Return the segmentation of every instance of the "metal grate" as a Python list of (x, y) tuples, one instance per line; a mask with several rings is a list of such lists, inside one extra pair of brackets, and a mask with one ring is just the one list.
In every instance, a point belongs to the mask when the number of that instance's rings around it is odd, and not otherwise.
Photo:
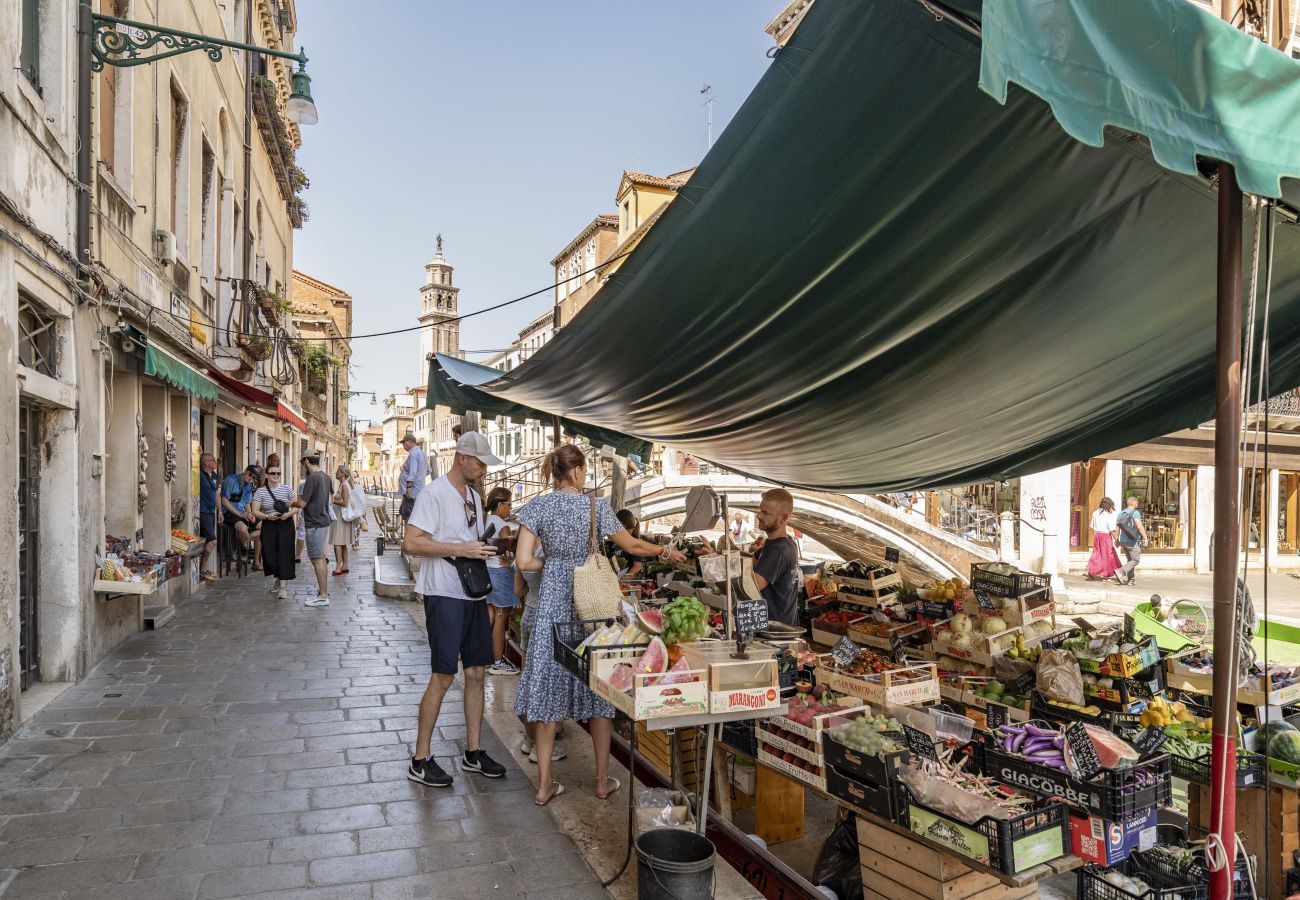
[(18, 314), (19, 328), (19, 363), (51, 377), (57, 377), (57, 320), (43, 312), (39, 306), (27, 296), (20, 293)]

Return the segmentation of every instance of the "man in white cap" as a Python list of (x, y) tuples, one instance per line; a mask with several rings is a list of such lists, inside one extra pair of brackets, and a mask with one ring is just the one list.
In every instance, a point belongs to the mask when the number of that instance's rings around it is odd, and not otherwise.
[(493, 778), (503, 777), (507, 770), (483, 751), (480, 741), (484, 700), (485, 667), (494, 662), (491, 625), (485, 597), (470, 597), (457, 569), (449, 560), (485, 560), (495, 554), (494, 547), (482, 541), (486, 521), (480, 496), (473, 484), (485, 475), (488, 467), (503, 462), (492, 453), (487, 438), (470, 430), (458, 438), (450, 470), (418, 494), (405, 531), (403, 546), (404, 553), (423, 557), (414, 589), (424, 602), (432, 672), (419, 706), (416, 748), (408, 769), (408, 779), (436, 787), (450, 787), (453, 778), (435, 762), (430, 751), (432, 732), (437, 723), (443, 699), (463, 663), (466, 746), (458, 768)]
[(403, 500), (399, 511), (403, 518), (410, 519), (415, 500), (426, 485), (430, 470), (426, 454), (418, 444), (413, 433), (407, 431), (401, 442), (408, 455), (399, 474), (399, 486), (402, 491)]

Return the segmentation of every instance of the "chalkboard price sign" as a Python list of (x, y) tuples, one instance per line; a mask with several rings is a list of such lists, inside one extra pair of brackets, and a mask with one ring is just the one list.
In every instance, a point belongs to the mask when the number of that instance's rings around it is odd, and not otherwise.
[(986, 713), (987, 725), (989, 730), (995, 730), (1001, 726), (1007, 724), (1009, 720), (1009, 710), (1006, 705), (990, 701), (987, 704)]
[(905, 739), (909, 749), (921, 758), (937, 761), (938, 758), (933, 739), (924, 732), (909, 725), (903, 725)]
[(1136, 623), (1132, 615), (1125, 614), (1123, 618), (1123, 635), (1125, 643), (1133, 643), (1137, 642)]
[(983, 591), (979, 590), (975, 590), (974, 595), (978, 604), (981, 609), (992, 610), (996, 610), (1000, 608), (993, 598)]
[(846, 637), (841, 637), (832, 649), (832, 656), (835, 662), (841, 666), (847, 666), (853, 662), (859, 654), (861, 649), (858, 645)]
[(898, 563), (900, 560), (900, 551), (896, 548), (885, 548), (885, 558), (888, 563)]
[(1103, 769), (1090, 737), (1083, 722), (1075, 722), (1066, 727), (1064, 731), (1066, 744), (1070, 752), (1071, 766), (1076, 777), (1086, 780), (1091, 778)]
[(1028, 693), (1035, 688), (1037, 675), (1035, 671), (1031, 670), (1018, 676), (1012, 683), (1014, 693), (1018, 696), (1022, 696)]
[(1147, 758), (1157, 753), (1163, 747), (1169, 736), (1159, 727), (1148, 727), (1138, 734), (1132, 744), (1142, 758)]
[(748, 637), (752, 637), (757, 632), (767, 627), (769, 623), (769, 614), (766, 601), (741, 601), (737, 603), (734, 610), (737, 632)]

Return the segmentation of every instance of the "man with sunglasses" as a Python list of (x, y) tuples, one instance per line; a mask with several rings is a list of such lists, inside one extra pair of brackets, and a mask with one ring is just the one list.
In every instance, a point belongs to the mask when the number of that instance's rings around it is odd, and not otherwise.
[(450, 787), (453, 778), (434, 761), (429, 748), (443, 699), (462, 663), (464, 667), (464, 704), (467, 747), (458, 761), (460, 770), (495, 778), (505, 776), (505, 767), (490, 758), (480, 746), (486, 666), (494, 662), (491, 625), (484, 597), (470, 598), (451, 559), (488, 559), (496, 550), (482, 540), (485, 523), (481, 497), (473, 485), (486, 474), (488, 466), (501, 464), (484, 435), (468, 430), (457, 439), (454, 458), (447, 472), (419, 493), (404, 533), (403, 553), (423, 557), (414, 589), (424, 602), (432, 675), (420, 702), (416, 748), (408, 769), (408, 779), (436, 787)]

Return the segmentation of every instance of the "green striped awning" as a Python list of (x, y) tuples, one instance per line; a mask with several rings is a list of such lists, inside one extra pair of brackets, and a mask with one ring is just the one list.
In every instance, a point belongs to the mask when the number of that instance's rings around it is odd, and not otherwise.
[(191, 367), (150, 344), (145, 350), (145, 374), (159, 379), (200, 399), (215, 403), (219, 397), (219, 388), (215, 382)]

